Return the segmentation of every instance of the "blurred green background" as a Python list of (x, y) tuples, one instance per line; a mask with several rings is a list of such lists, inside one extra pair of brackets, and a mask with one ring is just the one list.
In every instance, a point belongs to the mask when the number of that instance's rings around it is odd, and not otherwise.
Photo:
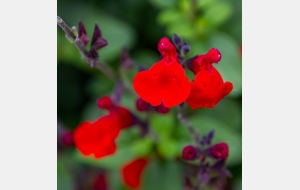
[[(216, 136), (213, 143), (226, 142), (229, 146), (229, 156), (227, 164), (228, 169), (232, 172), (233, 178), (229, 179), (225, 189), (241, 190), (242, 170), (242, 61), (240, 50), (242, 41), (242, 0), (236, 0), (136, 0), (58, 0), (57, 14), (70, 26), (78, 26), (79, 19), (81, 19), (90, 38), (92, 37), (95, 21), (98, 22), (103, 37), (108, 41), (109, 45), (99, 51), (100, 59), (118, 72), (122, 47), (126, 47), (131, 57), (137, 65), (141, 64), (149, 67), (161, 59), (157, 47), (157, 42), (165, 36), (171, 39), (174, 32), (191, 46), (191, 51), (185, 58), (207, 53), (209, 49), (216, 48), (221, 52), (222, 58), (218, 66), (214, 64), (215, 68), (220, 72), (224, 80), (232, 82), (234, 87), (232, 92), (217, 104), (215, 108), (186, 109), (188, 116), (195, 128), (205, 134), (210, 130), (215, 129)], [(110, 95), (114, 86), (113, 82), (97, 69), (92, 69), (82, 61), (79, 53), (75, 46), (66, 39), (62, 30), (58, 25), (57, 30), (57, 115), (59, 121), (67, 128), (71, 130), (75, 129), (77, 125), (86, 120), (94, 120), (106, 112), (97, 108), (96, 100), (104, 95)], [(164, 161), (154, 161), (147, 167), (143, 180), (143, 189), (158, 189), (171, 190), (182, 189), (182, 165), (173, 159), (180, 156), (183, 147), (192, 143), (187, 129), (179, 123), (176, 118), (177, 108), (172, 108), (170, 113), (166, 115), (154, 114), (151, 120), (151, 128), (158, 136), (158, 143), (157, 148)], [(118, 151), (116, 155), (97, 161), (90, 159), (83, 158), (75, 148), (63, 148), (58, 151), (58, 189), (65, 190), (75, 189), (74, 184), (75, 177), (72, 167), (75, 171), (85, 168), (98, 168), (107, 171), (109, 187), (113, 190), (127, 189), (122, 185), (118, 172), (119, 166), (136, 157), (150, 154), (153, 146), (153, 142), (149, 138), (139, 139), (136, 127), (123, 131), (117, 141)], [(120, 103), (143, 118), (147, 116), (143, 113), (138, 113), (134, 106), (136, 98), (125, 92)], [(136, 67), (127, 73), (130, 82), (138, 71)], [(192, 72), (186, 70), (186, 75), (192, 80), (194, 76)], [(159, 188), (153, 184), (162, 184)], [(86, 48), (89, 49), (90, 42)]]

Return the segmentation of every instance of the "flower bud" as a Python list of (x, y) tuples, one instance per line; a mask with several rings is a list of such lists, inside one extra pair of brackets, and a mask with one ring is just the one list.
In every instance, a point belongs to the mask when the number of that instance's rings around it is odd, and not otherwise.
[(197, 155), (198, 155), (197, 150), (196, 148), (190, 145), (188, 146), (187, 146), (183, 149), (182, 158), (182, 159), (187, 160), (192, 160), (196, 159)]
[(147, 111), (149, 108), (149, 103), (148, 103), (142, 99), (140, 97), (138, 100), (137, 98), (136, 105), (137, 110), (143, 112), (143, 111)]
[(86, 33), (83, 23), (82, 24), (81, 20), (79, 20), (79, 32), (78, 30), (79, 35), (80, 36), (78, 36), (83, 45), (86, 46), (89, 41), (89, 38), (86, 34)]
[(74, 144), (73, 137), (73, 133), (71, 132), (65, 132), (62, 136), (62, 143), (66, 146), (73, 146)]
[(92, 47), (97, 51), (107, 45), (108, 45), (108, 43), (103, 37), (102, 39), (102, 35), (97, 23), (95, 23), (95, 27), (93, 36), (91, 44), (91, 48)]
[(182, 41), (181, 37), (178, 35), (174, 33), (172, 39), (173, 44), (175, 44), (178, 48), (178, 46)]
[(97, 103), (98, 107), (102, 109), (110, 110), (113, 106), (112, 100), (109, 98), (111, 97), (105, 96), (101, 98), (97, 101)]
[(169, 108), (166, 107), (162, 104), (158, 105), (160, 106), (156, 106), (154, 107), (157, 112), (163, 114), (167, 114), (169, 112)]
[(214, 145), (211, 150), (211, 154), (214, 158), (219, 159), (221, 158), (224, 159), (228, 157), (228, 145), (225, 143), (220, 143), (215, 145)]
[(183, 56), (190, 52), (190, 48), (191, 49), (189, 45), (185, 45), (183, 46), (182, 47), (180, 51), (182, 56), (183, 54)]

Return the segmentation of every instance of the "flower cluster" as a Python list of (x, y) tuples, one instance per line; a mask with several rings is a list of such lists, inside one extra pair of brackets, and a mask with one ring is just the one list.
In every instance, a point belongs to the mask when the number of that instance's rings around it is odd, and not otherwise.
[[(211, 145), (214, 135), (214, 131), (211, 131), (200, 139), (198, 133), (196, 133), (185, 117), (184, 112), (184, 101), (193, 109), (200, 108), (214, 108), (216, 104), (220, 101), (232, 91), (233, 87), (231, 82), (224, 82), (221, 75), (213, 65), (221, 60), (221, 53), (215, 48), (210, 49), (207, 54), (195, 56), (185, 61), (183, 57), (190, 51), (191, 47), (178, 36), (175, 33), (172, 40), (174, 45), (165, 37), (161, 39), (158, 44), (158, 50), (163, 58), (148, 70), (143, 69), (134, 76), (133, 83), (133, 87), (136, 93), (139, 97), (136, 101), (136, 109), (140, 112), (144, 112), (155, 111), (161, 114), (165, 114), (169, 113), (169, 109), (178, 105), (180, 110), (178, 117), (184, 125), (188, 128), (195, 141), (195, 145), (189, 145), (184, 148), (182, 152), (182, 160), (193, 161), (197, 160), (201, 163), (196, 167), (192, 166), (196, 172), (197, 178), (202, 183), (208, 183), (210, 180), (210, 171), (216, 172), (220, 175), (227, 177), (231, 176), (230, 172), (226, 169), (225, 165), (228, 155), (228, 146), (225, 142)], [(117, 150), (117, 146), (115, 142), (121, 131), (136, 124), (141, 127), (141, 137), (144, 137), (149, 131), (149, 117), (144, 122), (127, 109), (119, 105), (120, 101), (126, 81), (119, 81), (119, 77), (112, 96), (104, 96), (97, 100), (97, 105), (100, 109), (104, 109), (108, 112), (94, 121), (85, 121), (78, 125), (73, 133), (62, 128), (58, 132), (58, 140), (62, 146), (67, 147), (75, 146), (84, 156), (88, 156), (92, 155), (96, 160), (114, 154)], [(146, 167), (150, 161), (150, 157), (143, 155), (145, 157), (138, 157), (123, 165), (120, 170), (120, 174), (124, 184), (131, 189), (139, 189), (141, 186), (141, 177)], [(91, 67), (98, 63), (97, 60), (99, 56), (97, 51), (108, 44), (106, 40), (102, 37), (100, 30), (96, 22), (90, 50), (85, 55)], [(123, 47), (120, 63), (120, 71), (124, 72), (134, 67), (134, 63), (130, 58), (127, 50)], [(93, 189), (98, 190), (102, 190), (107, 189), (105, 177), (102, 172), (93, 179)], [(79, 23), (79, 34), (75, 35), (84, 48), (87, 44), (89, 40), (81, 20)], [(185, 68), (189, 69), (196, 75), (192, 82), (185, 74)], [(186, 186), (192, 186), (189, 174), (184, 177)], [(153, 144), (157, 143), (156, 134), (153, 137)], [(213, 163), (207, 161), (206, 158), (213, 160)]]
[[(205, 108), (212, 107), (212, 108), (221, 100), (232, 91), (233, 87), (231, 82), (224, 82), (220, 74), (212, 65), (214, 63), (218, 63), (221, 59), (221, 54), (217, 49), (213, 48), (206, 54), (193, 57), (193, 58), (186, 61), (187, 67), (193, 71), (196, 76), (194, 81), (191, 83), (185, 75), (184, 68), (179, 62), (182, 57), (178, 55), (175, 46), (165, 37), (158, 42), (158, 50), (162, 56), (162, 60), (153, 65), (148, 71), (140, 71), (135, 77), (133, 81), (133, 85), (136, 92), (143, 100), (149, 103), (153, 106), (159, 106), (162, 102), (164, 106), (168, 108), (178, 105), (185, 101), (193, 109), (205, 107)], [(173, 40), (175, 44), (180, 50), (182, 54), (186, 54), (190, 48), (186, 44), (186, 42), (182, 42), (180, 36), (174, 35), (175, 36)]]
[[(215, 171), (218, 175), (227, 177), (231, 177), (231, 173), (226, 169), (225, 165), (226, 159), (228, 156), (228, 146), (225, 142), (220, 143), (210, 146), (212, 140), (214, 136), (214, 131), (210, 131), (206, 136), (203, 136), (203, 138), (197, 142), (197, 147), (195, 147), (191, 145), (186, 146), (183, 150), (182, 155), (182, 159), (189, 161), (200, 159), (200, 166), (194, 169), (197, 175), (203, 183), (207, 184), (210, 180), (210, 173)], [(206, 157), (210, 158), (215, 161), (214, 162), (211, 166), (210, 163), (205, 161)]]

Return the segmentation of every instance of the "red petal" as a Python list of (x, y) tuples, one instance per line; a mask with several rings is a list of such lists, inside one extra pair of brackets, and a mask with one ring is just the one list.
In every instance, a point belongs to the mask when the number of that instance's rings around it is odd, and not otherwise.
[(93, 124), (89, 123), (90, 122), (85, 122), (81, 124), (75, 129), (74, 134), (74, 141), (76, 146), (83, 155), (87, 156), (93, 153), (95, 158), (101, 158), (105, 156), (113, 154), (116, 150), (116, 146), (114, 142), (115, 139), (118, 135), (120, 131), (120, 127), (117, 118), (110, 115), (108, 115), (103, 117), (98, 120)]
[(175, 46), (170, 42), (168, 38), (165, 37), (161, 39), (158, 44), (158, 50), (161, 54), (162, 55), (164, 60), (168, 62), (174, 61), (178, 61), (178, 56)]
[(114, 109), (112, 109), (110, 113), (111, 115), (115, 115), (117, 117), (119, 124), (119, 125), (121, 129), (126, 128), (132, 125), (133, 121), (131, 112), (125, 108), (119, 106)]
[(185, 75), (184, 69), (178, 62), (174, 61), (170, 63), (166, 63), (163, 59), (150, 68), (149, 71), (143, 71), (138, 73), (135, 77), (133, 81), (133, 86), (137, 94), (144, 100), (149, 103), (153, 106), (157, 106), (161, 104), (161, 101), (163, 101), (164, 106), (170, 108), (174, 106), (178, 105), (184, 101), (189, 96), (191, 87), (189, 80)]
[(191, 92), (189, 97), (188, 97), (186, 101), (189, 106), (193, 109), (205, 107), (206, 108), (210, 107), (214, 107), (220, 100), (224, 98), (224, 96), (229, 94), (232, 89), (232, 84), (229, 82), (223, 83), (223, 80), (221, 76), (217, 70), (212, 66), (212, 68), (211, 73), (203, 69), (198, 72), (195, 78), (195, 80), (191, 85)]
[(139, 158), (127, 164), (122, 168), (121, 173), (124, 183), (128, 186), (135, 189), (139, 188), (141, 179), (141, 176), (145, 167), (148, 163), (148, 159), (144, 158)]

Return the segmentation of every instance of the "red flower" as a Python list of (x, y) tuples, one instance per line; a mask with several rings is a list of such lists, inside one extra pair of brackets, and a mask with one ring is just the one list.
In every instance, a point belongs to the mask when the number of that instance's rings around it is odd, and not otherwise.
[(163, 38), (159, 41), (158, 48), (159, 51), (163, 57), (163, 59), (155, 64), (147, 71), (142, 71), (137, 74), (134, 78), (133, 82), (133, 86), (137, 94), (144, 100), (154, 106), (159, 106), (163, 100), (164, 107), (170, 108), (179, 104), (183, 102), (189, 96), (191, 87), (189, 80), (185, 75), (184, 69), (178, 62), (178, 56), (175, 47), (167, 38)]
[(97, 102), (98, 107), (102, 109), (105, 109), (109, 111), (111, 115), (114, 115), (118, 119), (120, 127), (122, 128), (126, 128), (132, 125), (133, 123), (132, 115), (130, 111), (123, 107), (114, 105), (114, 104), (109, 96), (102, 96)]
[(228, 145), (225, 143), (219, 143), (212, 147), (211, 152), (212, 156), (217, 159), (221, 158), (224, 159), (228, 157)]
[(74, 141), (76, 146), (83, 155), (87, 156), (94, 153), (94, 157), (98, 159), (112, 154), (116, 151), (116, 146), (114, 140), (118, 136), (120, 129), (118, 118), (113, 115), (107, 115), (99, 119), (94, 123), (84, 122), (77, 127), (74, 132)]
[(121, 171), (121, 175), (124, 183), (131, 188), (136, 189), (138, 189), (139, 188), (141, 183), (140, 184), (142, 174), (145, 168), (145, 167), (148, 163), (149, 162), (147, 158), (139, 158), (134, 160), (122, 167)]
[(196, 58), (192, 63), (192, 68), (195, 74), (196, 74), (194, 82), (191, 83), (191, 92), (189, 96), (186, 101), (189, 106), (193, 109), (205, 107), (206, 108), (213, 107), (221, 100), (232, 91), (233, 87), (231, 82), (226, 82), (224, 83), (222, 78), (220, 74), (212, 65), (212, 63), (216, 63), (222, 58), (218, 50), (213, 48), (205, 55), (201, 55)]

